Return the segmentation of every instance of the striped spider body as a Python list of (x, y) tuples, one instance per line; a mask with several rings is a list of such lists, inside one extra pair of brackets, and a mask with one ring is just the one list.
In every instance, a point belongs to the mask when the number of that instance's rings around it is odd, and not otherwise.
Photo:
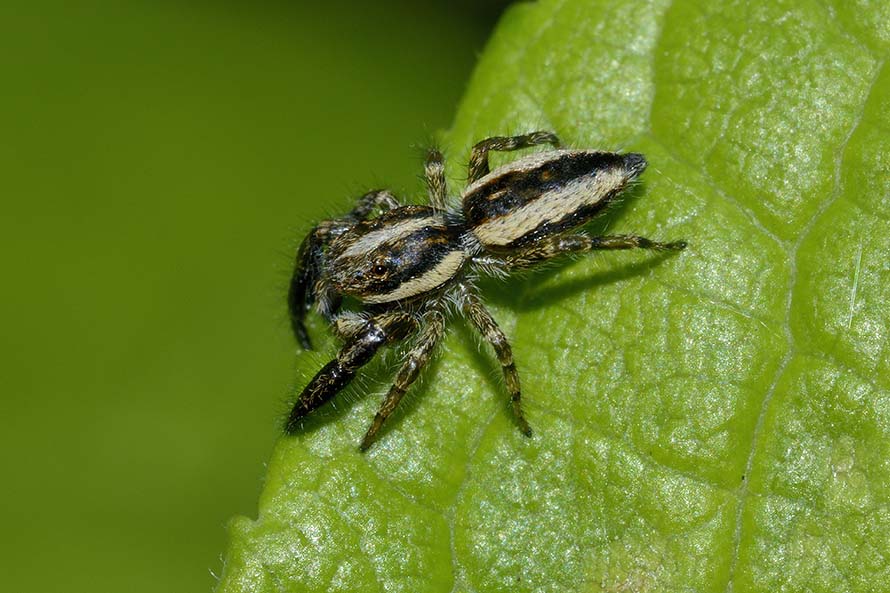
[[(405, 359), (359, 447), (364, 451), (374, 442), (381, 427), (435, 351), (446, 329), (446, 303), (452, 302), (494, 350), (501, 365), (519, 430), (530, 437), (531, 431), (522, 411), (520, 382), (508, 340), (479, 298), (473, 280), (481, 275), (505, 275), (561, 256), (596, 250), (627, 249), (682, 250), (686, 242), (661, 243), (633, 235), (591, 236), (571, 232), (604, 210), (647, 166), (642, 154), (557, 149), (531, 154), (490, 172), (488, 158), (489, 151), (511, 151), (543, 144), (558, 146), (558, 138), (550, 132), (534, 132), (522, 136), (486, 138), (473, 147), (468, 170), (468, 183), (458, 208), (449, 206), (442, 155), (434, 150), (429, 153), (424, 171), (431, 205), (402, 205), (388, 190), (369, 191), (345, 217), (322, 222), (309, 233), (299, 248), (288, 297), (292, 328), (302, 348), (312, 348), (304, 323), (305, 313), (314, 306), (344, 343), (334, 360), (325, 365), (301, 392), (288, 418), (285, 430), (295, 432), (303, 419), (345, 387), (381, 347), (409, 340)], [(351, 309), (343, 308), (344, 296), (359, 304)]]

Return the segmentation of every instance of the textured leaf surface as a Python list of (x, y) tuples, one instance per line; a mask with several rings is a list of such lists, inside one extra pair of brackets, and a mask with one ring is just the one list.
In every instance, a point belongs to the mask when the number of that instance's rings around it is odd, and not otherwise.
[[(355, 451), (396, 357), (372, 367), (369, 378), (298, 436), (278, 442), (256, 520), (236, 519), (220, 591), (878, 591), (890, 579), (890, 260), (890, 75), (883, 61), (890, 47), (890, 10), (884, 2), (658, 0), (633, 2), (567, 0), (518, 5), (505, 16), (480, 62), (445, 144), (456, 186), (471, 143), (487, 135), (553, 128), (569, 145), (643, 151), (651, 163), (641, 187), (592, 231), (635, 232), (659, 239), (687, 238), (691, 248), (677, 257), (655, 257), (645, 253), (600, 254), (522, 279), (484, 285), (492, 306), (513, 341), (535, 438), (525, 440), (514, 427), (495, 363), (460, 321), (455, 323), (439, 360), (369, 455)], [(324, 360), (324, 354), (300, 356), (301, 384)]]

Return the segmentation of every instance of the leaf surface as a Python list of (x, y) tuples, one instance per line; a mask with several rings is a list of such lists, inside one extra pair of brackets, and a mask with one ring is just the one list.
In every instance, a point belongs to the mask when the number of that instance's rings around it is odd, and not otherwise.
[[(484, 137), (551, 128), (570, 146), (645, 152), (650, 163), (641, 186), (590, 231), (631, 232), (661, 240), (688, 239), (690, 246), (683, 254), (599, 253), (524, 278), (482, 284), (494, 313), (512, 340), (534, 438), (523, 438), (513, 424), (497, 363), (457, 319), (440, 355), (368, 455), (356, 449), (398, 359), (393, 356), (373, 365), (364, 380), (295, 437), (281, 438), (271, 460), (257, 520), (235, 519), (220, 592), (259, 591), (554, 591), (876, 591), (890, 578), (890, 195), (890, 73), (884, 64), (890, 43), (890, 10), (883, 1), (546, 1), (517, 5), (506, 14), (482, 57), (444, 145), (455, 189), (472, 143)], [(323, 351), (298, 358), (300, 386), (335, 350), (329, 339)]]

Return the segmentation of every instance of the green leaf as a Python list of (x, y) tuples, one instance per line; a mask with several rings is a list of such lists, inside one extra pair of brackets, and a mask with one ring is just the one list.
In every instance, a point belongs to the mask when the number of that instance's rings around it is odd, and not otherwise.
[[(571, 146), (643, 151), (651, 162), (643, 183), (618, 209), (590, 229), (690, 241), (689, 250), (667, 258), (645, 253), (599, 253), (531, 276), (483, 286), (498, 319), (512, 338), (534, 438), (522, 438), (512, 420), (495, 361), (458, 320), (439, 357), (368, 455), (356, 449), (398, 357), (374, 365), (365, 381), (294, 438), (281, 438), (270, 465), (257, 520), (236, 519), (220, 592), (253, 591), (560, 591), (877, 591), (886, 587), (890, 569), (890, 75), (884, 61), (890, 47), (890, 3), (861, 1), (545, 1), (517, 5), (506, 14), (482, 57), (444, 146), (456, 187), (471, 144), (488, 135), (552, 128)], [(329, 339), (324, 352), (299, 356), (300, 386), (335, 349)]]

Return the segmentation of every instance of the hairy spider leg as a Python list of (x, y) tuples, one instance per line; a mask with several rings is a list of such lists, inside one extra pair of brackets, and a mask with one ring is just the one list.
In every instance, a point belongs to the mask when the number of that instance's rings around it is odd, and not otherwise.
[(477, 330), (493, 348), (501, 366), (509, 393), (513, 411), (519, 430), (526, 436), (532, 436), (532, 430), (524, 416), (521, 403), (521, 389), (519, 375), (514, 361), (511, 347), (507, 338), (481, 300), (470, 287), (465, 284), (460, 284), (461, 307)]
[[(292, 330), (302, 349), (313, 349), (304, 323), (305, 315), (309, 308), (322, 297), (318, 283), (324, 259), (324, 249), (331, 240), (344, 232), (358, 221), (365, 220), (375, 209), (386, 210), (397, 208), (400, 204), (389, 190), (375, 190), (362, 195), (353, 210), (341, 218), (322, 221), (309, 232), (301, 244), (296, 256), (295, 268), (289, 285), (288, 298), (289, 311)], [(332, 301), (324, 312), (329, 317), (338, 307), (339, 299), (332, 297)]]
[(364, 328), (368, 316), (355, 311), (343, 311), (334, 318), (331, 324), (331, 329), (338, 338), (344, 341), (349, 339)]
[(355, 376), (358, 370), (370, 361), (381, 346), (403, 339), (417, 328), (416, 321), (409, 313), (384, 313), (368, 320), (362, 329), (351, 336), (338, 353), (336, 358), (325, 365), (313, 378), (303, 390), (292, 408), (285, 427), (286, 432), (293, 433), (299, 428), (300, 420), (329, 400), (346, 386)]
[(435, 309), (425, 315), (425, 323), (415, 339), (413, 344), (396, 376), (393, 384), (383, 401), (366, 433), (360, 446), (361, 451), (366, 451), (375, 441), (378, 433), (384, 423), (397, 407), (410, 386), (417, 378), (421, 369), (425, 367), (431, 358), (445, 331), (445, 319), (441, 311)]
[(648, 238), (632, 235), (614, 235), (591, 237), (580, 234), (550, 237), (529, 246), (515, 254), (504, 256), (503, 261), (511, 268), (527, 268), (561, 255), (581, 253), (596, 250), (623, 250), (639, 248), (660, 251), (677, 251), (685, 249), (688, 244), (684, 241), (678, 241), (666, 243), (654, 241)]
[(543, 144), (550, 144), (556, 148), (560, 146), (560, 141), (554, 133), (546, 131), (536, 131), (527, 134), (507, 137), (496, 136), (485, 139), (475, 144), (472, 149), (468, 166), (468, 183), (472, 183), (490, 172), (488, 153), (492, 151), (513, 151)]
[(425, 164), (424, 176), (428, 190), (430, 205), (435, 208), (441, 210), (445, 210), (447, 203), (447, 183), (445, 175), (444, 159), (440, 151), (436, 149), (431, 149), (428, 153)]

